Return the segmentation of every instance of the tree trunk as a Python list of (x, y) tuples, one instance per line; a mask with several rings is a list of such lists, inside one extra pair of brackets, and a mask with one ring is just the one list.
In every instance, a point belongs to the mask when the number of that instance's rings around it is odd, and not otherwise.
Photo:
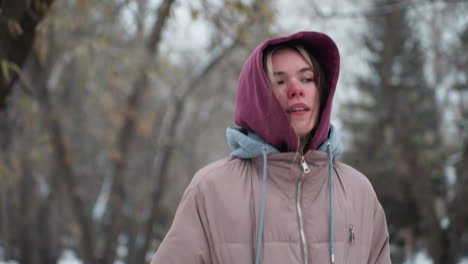
[(0, 27), (0, 68), (3, 68), (0, 72), (0, 112), (5, 110), (8, 98), (11, 92), (13, 86), (18, 77), (18, 70), (21, 69), (32, 48), (34, 41), (36, 27), (44, 17), (54, 0), (36, 0), (32, 1), (26, 0), (4, 0), (0, 2), (0, 16), (1, 20)]
[(47, 75), (43, 67), (39, 62), (38, 58), (34, 56), (32, 62), (32, 66), (37, 78), (36, 82), (38, 91), (38, 98), (41, 114), (49, 133), (50, 142), (52, 147), (52, 153), (57, 170), (57, 173), (53, 173), (55, 178), (54, 180), (58, 185), (57, 187), (63, 191), (69, 199), (70, 211), (73, 216), (72, 218), (78, 227), (78, 248), (79, 254), (83, 261), (91, 264), (95, 263), (95, 259), (93, 251), (94, 247), (91, 222), (89, 217), (87, 216), (83, 200), (78, 193), (78, 185), (76, 181), (76, 176), (70, 164), (70, 154), (66, 147), (63, 130), (61, 126), (59, 118), (56, 112), (53, 108), (49, 91), (50, 87), (47, 87)]
[(32, 170), (29, 163), (27, 154), (23, 152), (23, 156), (21, 161), (22, 169), (22, 176), (19, 183), (20, 189), (20, 233), (19, 237), (20, 245), (20, 263), (25, 263), (29, 264), (34, 263), (34, 245), (33, 247), (34, 234), (33, 229), (35, 221), (33, 217), (33, 208), (32, 203), (34, 200), (34, 180), (31, 174)]
[(11, 191), (4, 185), (0, 185), (1, 189), (0, 192), (1, 198), (0, 202), (1, 216), (2, 216), (1, 223), (2, 223), (0, 237), (4, 253), (3, 260), (7, 260), (13, 257), (12, 252), (13, 247), (11, 242), (12, 238), (12, 232), (14, 232), (11, 227), (11, 216), (10, 218), (11, 212), (10, 208), (11, 202)]
[(466, 224), (468, 221), (468, 208), (466, 205), (466, 201), (468, 201), (468, 140), (465, 140), (461, 158), (456, 165), (457, 181), (455, 187), (455, 197), (449, 209), (450, 221), (450, 225), (447, 243), (448, 241), (447, 260), (443, 263), (451, 264), (455, 264), (457, 260), (461, 257), (464, 252), (461, 246), (463, 235), (467, 233), (468, 229)]
[(110, 198), (110, 202), (109, 206), (110, 210), (109, 226), (106, 228), (107, 234), (105, 242), (105, 247), (103, 255), (103, 263), (108, 264), (113, 264), (116, 258), (116, 251), (118, 244), (118, 238), (122, 230), (123, 222), (123, 209), (126, 198), (126, 193), (124, 185), (124, 176), (126, 172), (127, 160), (126, 156), (130, 147), (131, 139), (134, 134), (138, 110), (140, 103), (148, 88), (147, 82), (146, 69), (157, 57), (158, 48), (163, 30), (170, 13), (171, 7), (175, 0), (164, 0), (157, 11), (156, 17), (157, 17), (150, 36), (147, 43), (145, 60), (138, 71), (140, 74), (133, 86), (133, 90), (128, 99), (124, 123), (118, 137), (118, 143), (119, 158), (114, 160), (114, 174)]
[(265, 8), (267, 1), (263, 0), (257, 0), (252, 4), (253, 10), (252, 15), (246, 18), (238, 29), (235, 38), (230, 45), (228, 45), (217, 52), (213, 52), (214, 56), (198, 69), (193, 71), (195, 74), (188, 78), (187, 82), (181, 85), (180, 93), (174, 92), (173, 101), (168, 104), (169, 108), (166, 112), (165, 119), (158, 132), (158, 137), (156, 145), (156, 156), (153, 167), (150, 171), (156, 176), (153, 190), (151, 192), (149, 216), (143, 223), (143, 231), (144, 243), (137, 255), (137, 263), (143, 263), (149, 248), (150, 241), (153, 239), (155, 232), (154, 225), (160, 209), (164, 189), (166, 185), (168, 170), (168, 166), (176, 148), (176, 143), (173, 139), (185, 108), (185, 102), (189, 95), (193, 93), (204, 76), (210, 72), (221, 60), (227, 57), (241, 42), (240, 38), (250, 27), (256, 23), (265, 23), (265, 17), (258, 13), (259, 10), (267, 10)]
[[(37, 237), (35, 246), (37, 247), (39, 264), (44, 264), (57, 263), (59, 251), (62, 248), (58, 245), (57, 236), (57, 223), (53, 222), (59, 217), (53, 214), (53, 208), (52, 208), (55, 204), (52, 193), (45, 200), (38, 211), (37, 219), (36, 230)], [(42, 242), (47, 240), (47, 243)]]

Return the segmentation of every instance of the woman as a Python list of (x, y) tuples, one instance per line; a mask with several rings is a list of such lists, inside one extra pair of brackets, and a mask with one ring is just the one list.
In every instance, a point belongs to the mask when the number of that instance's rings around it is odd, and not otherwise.
[(332, 101), (339, 73), (339, 55), (337, 47), (328, 36), (317, 32), (301, 32), (269, 40), (258, 46), (249, 57), (242, 70), (238, 84), (235, 121), (240, 128), (228, 128), (227, 133), (228, 142), (233, 150), (231, 156), (211, 164), (197, 172), (184, 194), (175, 216), (173, 224), (152, 260), (152, 264), (207, 263), (269, 263), (390, 263), (387, 227), (384, 212), (368, 179), (357, 171), (335, 160), (342, 150), (336, 131), (330, 124)]

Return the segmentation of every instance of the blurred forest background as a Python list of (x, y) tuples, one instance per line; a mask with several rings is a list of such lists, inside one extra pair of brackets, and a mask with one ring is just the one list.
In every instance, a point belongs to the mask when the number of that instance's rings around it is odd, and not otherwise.
[(442, 0), (224, 0), (0, 0), (0, 262), (28, 264), (62, 263), (72, 255), (83, 263), (148, 263), (169, 227), (181, 195), (195, 171), (209, 162), (226, 156), (229, 152), (225, 139), (225, 128), (233, 125), (236, 84), (241, 66), (254, 47), (267, 38), (301, 30), (324, 31), (336, 40), (342, 55), (342, 68), (332, 121), (340, 128), (346, 151), (342, 159), (367, 175), (372, 182), (386, 212), (391, 238), (393, 263), (414, 263), (422, 253), (429, 264), (461, 264), (468, 254), (468, 165), (468, 1)]

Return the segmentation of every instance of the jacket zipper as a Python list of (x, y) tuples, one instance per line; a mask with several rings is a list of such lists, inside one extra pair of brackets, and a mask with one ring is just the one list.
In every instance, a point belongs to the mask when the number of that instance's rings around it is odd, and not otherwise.
[(354, 245), (355, 241), (355, 236), (354, 225), (349, 225), (348, 228), (349, 235), (347, 240), (344, 255), (344, 263), (347, 264), (348, 264), (349, 260), (350, 248)]
[(297, 184), (296, 203), (298, 215), (299, 224), (301, 241), (302, 245), (303, 253), (304, 264), (308, 264), (308, 257), (307, 244), (304, 229), (303, 221), (303, 217), (301, 205), (302, 187), (303, 182), (305, 178), (305, 174), (309, 173), (311, 171), (310, 170), (304, 158), (304, 156), (302, 156), (301, 163), (302, 171), (301, 178), (298, 182)]

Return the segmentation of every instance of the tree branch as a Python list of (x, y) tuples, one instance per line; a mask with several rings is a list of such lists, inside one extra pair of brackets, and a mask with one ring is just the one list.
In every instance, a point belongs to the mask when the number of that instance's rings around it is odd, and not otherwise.
[[(0, 14), (0, 62), (6, 62), (11, 63), (21, 69), (32, 48), (36, 32), (36, 28), (48, 11), (54, 0), (38, 0), (34, 1), (18, 0), (5, 0), (0, 3), (0, 9), (3, 11)], [(7, 100), (18, 77), (18, 73), (11, 69), (7, 69), (6, 72), (0, 73), (0, 112), (6, 108)], [(15, 25), (13, 28), (11, 25)]]
[(122, 229), (123, 223), (123, 205), (126, 198), (126, 191), (124, 185), (124, 177), (126, 170), (127, 162), (128, 158), (126, 157), (130, 147), (131, 140), (135, 131), (138, 108), (145, 93), (148, 88), (146, 70), (156, 58), (158, 55), (158, 48), (164, 27), (169, 17), (170, 10), (175, 0), (164, 0), (157, 11), (157, 18), (154, 24), (152, 32), (146, 44), (146, 54), (145, 59), (138, 71), (140, 73), (133, 86), (133, 90), (127, 100), (127, 104), (125, 113), (124, 124), (118, 136), (117, 143), (119, 154), (119, 158), (115, 159), (113, 163), (114, 171), (110, 199), (110, 219), (105, 242), (106, 244), (103, 255), (103, 263), (110, 264), (114, 263), (116, 256), (116, 250), (118, 242), (118, 237)]
[(315, 2), (311, 2), (311, 6), (312, 6), (315, 13), (314, 15), (322, 19), (352, 19), (370, 17), (378, 17), (383, 16), (409, 8), (420, 8), (426, 5), (433, 5), (437, 3), (460, 4), (466, 2), (465, 0), (442, 0), (422, 1), (418, 2), (414, 0), (405, 0), (393, 3), (389, 3), (369, 8), (356, 11), (338, 11), (324, 12)]
[[(37, 80), (38, 100), (41, 106), (42, 115), (49, 130), (52, 150), (59, 173), (54, 173), (55, 181), (60, 184), (69, 199), (74, 220), (80, 228), (78, 233), (79, 239), (79, 249), (80, 257), (87, 263), (95, 263), (94, 252), (91, 223), (86, 214), (84, 203), (78, 192), (78, 185), (76, 181), (76, 176), (70, 164), (70, 154), (66, 147), (65, 141), (63, 137), (63, 130), (60, 124), (59, 118), (53, 108), (50, 97), (49, 92), (52, 88), (46, 85), (52, 82), (43, 80)], [(37, 76), (43, 76), (44, 74), (40, 74), (41, 68), (35, 56), (33, 62), (36, 67)]]
[[(153, 227), (160, 209), (163, 191), (167, 181), (167, 172), (169, 163), (176, 148), (174, 137), (177, 128), (180, 122), (185, 107), (184, 103), (188, 97), (195, 92), (203, 77), (209, 73), (218, 63), (232, 52), (237, 46), (241, 44), (242, 36), (248, 28), (263, 17), (256, 14), (265, 0), (257, 0), (252, 4), (253, 12), (241, 23), (233, 40), (229, 43), (214, 51), (212, 57), (205, 62), (199, 65), (192, 73), (190, 77), (181, 85), (179, 89), (174, 88), (175, 94), (172, 98), (172, 102), (168, 104), (169, 109), (167, 111), (160, 129), (158, 130), (159, 134), (155, 146), (155, 150), (156, 156), (153, 162), (153, 166), (151, 170), (151, 174), (156, 176), (154, 187), (150, 198), (151, 206), (149, 217), (144, 223), (143, 236), (145, 236), (144, 243), (138, 256), (145, 256), (148, 250), (150, 242), (154, 235), (154, 229)], [(144, 261), (140, 259), (137, 263)]]

